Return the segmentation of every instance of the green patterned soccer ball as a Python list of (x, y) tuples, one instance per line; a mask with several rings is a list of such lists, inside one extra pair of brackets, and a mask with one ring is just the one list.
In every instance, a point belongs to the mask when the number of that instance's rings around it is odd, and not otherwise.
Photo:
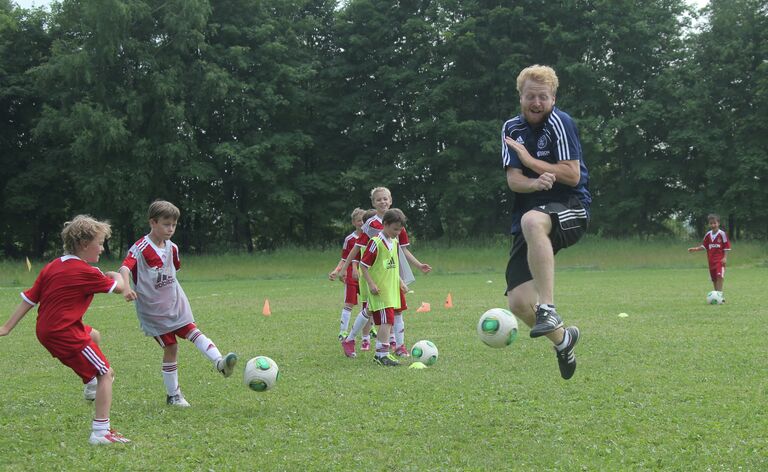
[(713, 305), (718, 305), (723, 303), (723, 298), (721, 292), (717, 291), (710, 291), (707, 295), (706, 300), (708, 304)]
[(244, 384), (252, 390), (261, 392), (272, 389), (279, 378), (279, 369), (277, 365), (271, 358), (264, 356), (259, 356), (251, 359), (246, 363), (244, 374)]
[(516, 317), (509, 310), (498, 308), (494, 308), (485, 312), (478, 321), (477, 330), (478, 335), (482, 342), (491, 347), (496, 348), (502, 348), (508, 346), (513, 343), (517, 336), (518, 332), (518, 325)]
[(438, 349), (431, 341), (425, 340), (421, 340), (414, 344), (410, 352), (414, 362), (420, 362), (430, 367), (436, 363), (438, 356)]

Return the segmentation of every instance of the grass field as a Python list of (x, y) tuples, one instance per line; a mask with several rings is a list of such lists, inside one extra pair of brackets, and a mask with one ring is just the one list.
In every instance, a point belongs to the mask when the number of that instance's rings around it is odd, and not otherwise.
[[(324, 279), (337, 260), (337, 252), (284, 251), (267, 255), (186, 258), (180, 277), (201, 328), (224, 351), (235, 350), (243, 362), (254, 355), (270, 355), (282, 368), (275, 390), (255, 394), (242, 385), (240, 368), (233, 378), (223, 380), (189, 342), (180, 346), (180, 383), (193, 408), (182, 410), (165, 407), (158, 346), (139, 331), (133, 308), (117, 296), (98, 295), (85, 319), (103, 333), (103, 348), (116, 372), (112, 424), (135, 442), (125, 447), (96, 448), (87, 444), (93, 405), (82, 400), (82, 386), (74, 374), (49, 356), (34, 336), (34, 311), (7, 338), (0, 338), (0, 469), (13, 470), (560, 470), (767, 470), (768, 462), (766, 338), (768, 255), (764, 244), (736, 244), (729, 259), (724, 306), (707, 306), (703, 297), (711, 289), (704, 255), (684, 252), (692, 243), (587, 241), (558, 255), (556, 302), (566, 322), (579, 325), (583, 336), (577, 349), (578, 369), (572, 381), (561, 381), (553, 351), (544, 339), (531, 340), (525, 328), (513, 346), (499, 351), (483, 346), (475, 335), (475, 323), (485, 309), (505, 305), (503, 271), (507, 260), (505, 247), (446, 248), (415, 245), (414, 254), (435, 267), (434, 273), (419, 277), (408, 300), (413, 309), (423, 300), (432, 304), (431, 314), (406, 313), (407, 344), (430, 338), (441, 349), (437, 365), (425, 370), (376, 367), (367, 352), (353, 360), (345, 358), (336, 339), (342, 285)], [(19, 301), (18, 292), (30, 285), (42, 262), (29, 273), (21, 263), (0, 263), (0, 323), (5, 321)], [(272, 317), (260, 315), (265, 298), (270, 299)], [(455, 306), (451, 310), (441, 307), (449, 291)]]

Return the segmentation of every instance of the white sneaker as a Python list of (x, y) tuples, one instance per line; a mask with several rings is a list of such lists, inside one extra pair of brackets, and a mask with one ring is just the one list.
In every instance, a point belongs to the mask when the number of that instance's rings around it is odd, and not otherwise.
[(238, 359), (237, 355), (231, 352), (221, 357), (216, 363), (216, 367), (218, 371), (222, 373), (224, 377), (228, 377), (232, 375), (233, 371)]
[(118, 443), (130, 443), (131, 441), (123, 436), (118, 432), (111, 429), (103, 435), (96, 434), (93, 430), (89, 438), (89, 443), (93, 445), (113, 444)]
[(85, 400), (91, 401), (95, 400), (96, 396), (97, 386), (97, 382), (93, 381), (84, 385), (83, 395)]
[(186, 400), (180, 390), (179, 390), (177, 394), (173, 395), (167, 395), (167, 404), (179, 407), (189, 407), (191, 406)]

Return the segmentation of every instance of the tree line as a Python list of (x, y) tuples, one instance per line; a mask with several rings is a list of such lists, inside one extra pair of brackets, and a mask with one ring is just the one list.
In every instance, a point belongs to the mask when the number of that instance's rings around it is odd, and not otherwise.
[(519, 70), (534, 63), (554, 66), (561, 80), (557, 104), (577, 120), (594, 196), (592, 232), (608, 237), (645, 236), (669, 233), (671, 220), (704, 228), (706, 213), (719, 212), (732, 237), (767, 238), (768, 232), (768, 7), (763, 0), (712, 0), (704, 11), (693, 12), (684, 0), (586, 0), (493, 2), (481, 0), (63, 0), (47, 10), (18, 8), (9, 0), (0, 0), (0, 256), (42, 255), (56, 249), (62, 222), (81, 212), (112, 221), (114, 245), (123, 249), (146, 231), (146, 206), (157, 197), (172, 201), (183, 210), (176, 241), (187, 251), (263, 250), (280, 246), (334, 243), (348, 230), (348, 215), (352, 208), (369, 206), (368, 190), (381, 185), (391, 188), (395, 204), (409, 216), (409, 230), (421, 239), (459, 240), (507, 233), (511, 203), (500, 159), (502, 123), (520, 111), (515, 83)]

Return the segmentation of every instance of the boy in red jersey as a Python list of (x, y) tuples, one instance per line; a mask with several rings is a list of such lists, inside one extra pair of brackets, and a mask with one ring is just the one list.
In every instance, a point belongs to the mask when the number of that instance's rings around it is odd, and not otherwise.
[[(340, 325), (340, 329), (338, 337), (339, 341), (343, 340), (348, 334), (349, 321), (351, 314), (352, 308), (358, 304), (359, 284), (355, 272), (358, 268), (348, 265), (344, 279), (344, 305), (341, 314)], [(355, 208), (351, 214), (351, 220), (352, 224), (355, 228), (353, 232), (346, 236), (342, 248), (341, 259), (335, 268), (329, 274), (329, 280), (334, 281), (339, 274), (349, 253), (354, 249), (357, 238), (360, 234), (360, 229), (363, 224), (363, 220), (362, 215), (366, 212), (360, 208)]]
[(81, 214), (65, 224), (61, 234), (64, 245), (65, 255), (52, 261), (43, 268), (32, 287), (20, 294), (23, 300), (6, 323), (0, 327), (0, 336), (8, 335), (29, 310), (39, 303), (36, 330), (37, 339), (54, 357), (77, 373), (86, 384), (96, 378), (95, 411), (89, 443), (94, 444), (126, 443), (131, 441), (110, 428), (109, 414), (111, 406), (114, 371), (92, 336), (90, 327), (83, 324), (82, 319), (92, 300), (95, 293), (121, 293), (124, 287), (122, 279), (116, 272), (102, 273), (99, 269), (90, 265), (99, 261), (105, 239), (111, 235), (110, 225)]
[[(177, 247), (170, 239), (175, 231), (180, 212), (176, 206), (167, 201), (157, 200), (150, 205), (148, 214), (151, 231), (132, 246), (120, 269), (125, 286), (124, 298), (128, 301), (135, 301), (137, 315), (142, 329), (147, 336), (153, 336), (163, 350), (162, 375), (167, 394), (166, 404), (181, 407), (190, 407), (179, 387), (177, 364), (178, 350), (177, 337), (186, 339), (195, 344), (198, 350), (210, 360), (216, 369), (226, 377), (230, 377), (237, 362), (237, 355), (231, 352), (223, 357), (216, 345), (199, 330), (195, 323), (189, 302), (176, 277), (176, 272), (181, 266)], [(130, 287), (133, 280), (135, 290)]]
[(711, 280), (715, 291), (719, 292), (724, 301), (723, 292), (724, 277), (727, 258), (727, 251), (731, 250), (730, 242), (725, 232), (720, 229), (720, 217), (716, 214), (709, 214), (708, 219), (710, 230), (705, 236), (701, 245), (696, 247), (692, 247), (688, 249), (688, 253), (706, 250)]

